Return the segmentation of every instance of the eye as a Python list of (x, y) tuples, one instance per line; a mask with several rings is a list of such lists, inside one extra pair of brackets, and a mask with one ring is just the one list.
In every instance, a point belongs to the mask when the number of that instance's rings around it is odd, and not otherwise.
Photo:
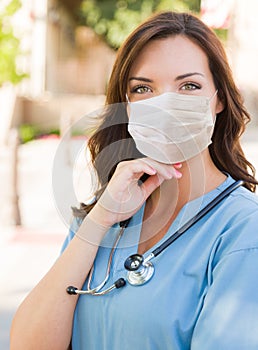
[(179, 89), (186, 91), (191, 91), (199, 89), (201, 89), (201, 86), (198, 84), (190, 82), (186, 82), (188, 83), (184, 83), (182, 87)]
[(145, 85), (138, 85), (134, 87), (133, 87), (130, 92), (132, 93), (141, 94), (148, 93), (152, 91), (153, 90), (149, 89), (151, 88)]

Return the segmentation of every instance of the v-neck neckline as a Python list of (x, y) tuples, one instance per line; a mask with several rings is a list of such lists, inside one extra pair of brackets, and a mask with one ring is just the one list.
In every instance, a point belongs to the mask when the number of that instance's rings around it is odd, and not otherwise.
[[(190, 201), (183, 206), (174, 220), (163, 237), (156, 243), (143, 253), (143, 256), (147, 256), (156, 248), (161, 244), (170, 236), (174, 233), (203, 208), (211, 201), (221, 192), (234, 181), (230, 175), (226, 174), (227, 177), (219, 186), (203, 195), (195, 199)], [(128, 232), (123, 238), (130, 236), (133, 240), (132, 244), (126, 246), (129, 247), (130, 245), (130, 250), (134, 249), (134, 253), (137, 253), (140, 242), (144, 213), (146, 203), (145, 203), (136, 214), (132, 218), (126, 231)], [(132, 228), (134, 232), (128, 233)], [(124, 239), (122, 240), (124, 244), (125, 243)]]

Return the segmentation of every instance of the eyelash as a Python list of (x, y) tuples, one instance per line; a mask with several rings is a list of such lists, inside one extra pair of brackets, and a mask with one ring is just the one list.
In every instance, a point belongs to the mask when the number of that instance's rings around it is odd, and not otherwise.
[(132, 88), (130, 92), (133, 93), (144, 94), (142, 93), (150, 92), (148, 91), (140, 92), (136, 91), (141, 88), (142, 88), (146, 89), (151, 90), (151, 88), (145, 85), (141, 84), (138, 85)]
[[(147, 93), (152, 91), (152, 90), (149, 86), (142, 84), (140, 84), (132, 88), (130, 92), (133, 93), (142, 94)], [(191, 82), (186, 82), (179, 88), (182, 90), (187, 91), (191, 91), (199, 89), (201, 89), (201, 86), (199, 84)], [(144, 89), (146, 90), (142, 92), (136, 91), (140, 89)], [(185, 88), (187, 86), (191, 86), (191, 89)]]
[(201, 86), (199, 84), (191, 82), (186, 82), (186, 84), (185, 82), (181, 88), (182, 90), (188, 90), (190, 89), (182, 89), (185, 87), (188, 85), (188, 86), (192, 86), (191, 87), (190, 91), (191, 90), (201, 89)]

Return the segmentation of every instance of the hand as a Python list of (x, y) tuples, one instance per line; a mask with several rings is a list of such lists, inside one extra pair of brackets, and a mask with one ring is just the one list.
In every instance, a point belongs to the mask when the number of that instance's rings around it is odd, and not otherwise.
[[(160, 186), (164, 180), (169, 180), (173, 178), (179, 178), (183, 175), (175, 168), (179, 168), (181, 164), (170, 165), (161, 163), (149, 158), (143, 158), (134, 160), (120, 162), (115, 171), (104, 192), (95, 206), (89, 214), (94, 221), (106, 227), (110, 227), (116, 223), (127, 219), (134, 215), (140, 208), (153, 191)], [(139, 180), (144, 173), (148, 174), (149, 178), (143, 183), (139, 185)]]

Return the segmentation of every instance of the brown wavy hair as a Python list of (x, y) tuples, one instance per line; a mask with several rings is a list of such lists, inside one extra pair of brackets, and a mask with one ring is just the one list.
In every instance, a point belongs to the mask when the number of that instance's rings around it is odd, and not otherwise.
[(229, 174), (236, 180), (242, 179), (246, 188), (254, 192), (257, 184), (254, 167), (245, 157), (239, 139), (245, 129), (246, 123), (250, 121), (250, 117), (243, 103), (242, 97), (233, 79), (232, 74), (223, 45), (213, 31), (194, 15), (187, 13), (163, 12), (153, 16), (136, 28), (121, 47), (118, 52), (107, 90), (106, 105), (102, 123), (90, 139), (88, 145), (92, 159), (92, 163), (98, 175), (100, 186), (100, 195), (114, 172), (116, 166), (121, 160), (132, 159), (142, 156), (137, 150), (133, 141), (127, 130), (128, 119), (124, 102), (126, 94), (129, 72), (135, 60), (146, 44), (152, 40), (166, 38), (170, 36), (181, 35), (187, 37), (204, 51), (208, 59), (210, 69), (219, 98), (223, 102), (224, 108), (217, 116), (215, 127), (209, 151), (212, 159), (218, 169)]

